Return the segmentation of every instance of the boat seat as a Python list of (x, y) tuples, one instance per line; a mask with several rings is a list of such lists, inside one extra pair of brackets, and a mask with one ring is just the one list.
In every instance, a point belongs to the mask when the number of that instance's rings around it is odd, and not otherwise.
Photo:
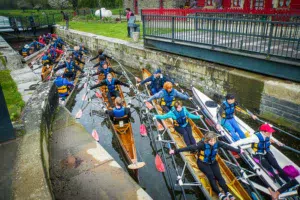
[(130, 123), (126, 123), (122, 126), (124, 127), (120, 127), (120, 125), (118, 124), (113, 125), (114, 127), (114, 128), (118, 134), (126, 134), (129, 130), (130, 126), (131, 128)]

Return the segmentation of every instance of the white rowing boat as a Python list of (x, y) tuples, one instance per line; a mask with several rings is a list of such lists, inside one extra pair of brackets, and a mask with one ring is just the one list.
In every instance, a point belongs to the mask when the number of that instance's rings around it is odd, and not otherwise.
[[(245, 154), (245, 158), (250, 166), (263, 181), (269, 185), (272, 189), (276, 191), (280, 186), (276, 183), (274, 181), (268, 174), (266, 170), (262, 168), (259, 164), (254, 161), (252, 155), (254, 152), (250, 145), (246, 145), (242, 148), (247, 150)], [(220, 106), (207, 96), (197, 89), (193, 87), (192, 90), (195, 97), (197, 101), (201, 106), (203, 110), (210, 119), (215, 123), (217, 123), (217, 113)], [(299, 166), (297, 165), (291, 160), (271, 144), (271, 151), (277, 160), (280, 167), (284, 168), (285, 166), (292, 165), (299, 170)], [(243, 121), (236, 116), (235, 118), (243, 132), (250, 136), (256, 132)], [(229, 132), (224, 128), (222, 126), (222, 134), (226, 139), (229, 143), (233, 143), (232, 139)], [(253, 182), (253, 185), (259, 190), (267, 194), (270, 194), (266, 187)], [(273, 141), (277, 141), (276, 138), (272, 137)]]

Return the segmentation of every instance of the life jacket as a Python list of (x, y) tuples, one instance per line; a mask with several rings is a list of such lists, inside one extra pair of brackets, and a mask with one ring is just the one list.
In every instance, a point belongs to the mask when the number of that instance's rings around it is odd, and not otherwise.
[(106, 78), (106, 82), (109, 92), (114, 92), (116, 88), (115, 85), (115, 80), (113, 77), (111, 82), (109, 82)]
[(65, 62), (66, 66), (66, 72), (74, 72), (75, 70), (74, 66), (73, 65), (73, 61), (67, 62), (68, 61)]
[(161, 105), (166, 105), (168, 107), (173, 106), (173, 105), (175, 102), (174, 92), (174, 88), (173, 87), (170, 93), (169, 93), (164, 89), (162, 90), (164, 94), (164, 96), (161, 100)]
[(46, 55), (45, 54), (42, 58), (42, 64), (49, 63), (50, 63), (49, 57)]
[(58, 77), (55, 81), (56, 87), (57, 85), (58, 92), (60, 95), (64, 95), (68, 93), (68, 88), (66, 84), (65, 86), (63, 82), (64, 80), (64, 79), (60, 77)]
[(109, 74), (111, 70), (111, 68), (106, 68), (108, 69), (102, 69), (103, 74), (104, 72), (104, 74), (106, 78), (107, 74)]
[(22, 56), (24, 57), (28, 56), (28, 53), (29, 49), (27, 48), (23, 48), (22, 51)]
[(57, 55), (56, 50), (51, 48), (49, 52), (51, 56), (53, 59), (56, 58)]
[(270, 137), (266, 137), (264, 140), (264, 138), (262, 134), (263, 133), (257, 132), (255, 134), (258, 138), (259, 139), (259, 143), (253, 143), (252, 146), (253, 151), (257, 154), (264, 154), (265, 152), (269, 152), (270, 150), (271, 141), (270, 143)]
[(185, 126), (188, 122), (187, 113), (186, 115), (185, 107), (182, 107), (182, 109), (179, 113), (175, 108), (174, 106), (171, 111), (173, 112), (176, 117), (175, 124), (175, 126), (179, 126), (181, 127)]
[(203, 142), (205, 146), (205, 149), (204, 150), (200, 150), (198, 154), (198, 159), (205, 163), (209, 163), (209, 164), (214, 162), (216, 160), (216, 156), (218, 152), (218, 144), (217, 142), (212, 146), (206, 143), (205, 144), (204, 141), (204, 139), (202, 139), (202, 143)]
[(150, 83), (150, 88), (160, 89), (163, 88), (163, 84), (165, 83), (165, 79), (164, 77), (162, 78), (158, 77), (160, 78), (155, 78), (153, 74), (151, 84)]
[(235, 109), (236, 104), (235, 103), (229, 104), (228, 103), (226, 100), (224, 102), (223, 100), (222, 106), (224, 106), (224, 113), (222, 115), (223, 118), (228, 119), (232, 119), (234, 117)]
[(113, 109), (113, 116), (116, 118), (121, 118), (125, 116), (125, 109), (122, 105), (122, 107), (118, 109), (116, 108)]
[(79, 51), (74, 51), (73, 54), (75, 58), (81, 59), (81, 55), (80, 55)]

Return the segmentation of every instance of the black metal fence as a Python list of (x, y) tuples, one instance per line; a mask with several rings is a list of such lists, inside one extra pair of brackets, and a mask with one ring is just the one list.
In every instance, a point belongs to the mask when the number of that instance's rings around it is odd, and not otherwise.
[[(234, 17), (228, 17), (199, 16), (195, 15), (191, 16), (172, 16), (150, 15), (142, 15), (144, 39), (151, 37), (153, 39), (168, 39), (169, 42), (180, 42), (183, 46), (184, 44), (203, 45), (213, 48), (217, 47), (219, 48), (242, 52), (252, 53), (269, 56), (274, 56), (287, 59), (300, 59), (300, 22), (272, 21), (272, 18), (254, 19)], [(299, 19), (299, 16), (295, 16), (295, 19)]]

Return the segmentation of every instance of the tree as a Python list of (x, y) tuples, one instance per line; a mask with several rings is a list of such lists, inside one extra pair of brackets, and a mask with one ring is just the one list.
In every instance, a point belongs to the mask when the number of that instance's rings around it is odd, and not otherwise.
[(25, 11), (25, 10), (30, 8), (30, 4), (25, 0), (19, 0), (17, 3), (18, 8), (22, 9), (23, 11), (24, 13)]
[(78, 6), (78, 0), (70, 0), (70, 2), (72, 5), (74, 11), (77, 10)]
[(48, 2), (49, 6), (53, 8), (62, 10), (68, 8), (72, 7), (71, 6), (70, 2), (67, 0), (48, 0)]

